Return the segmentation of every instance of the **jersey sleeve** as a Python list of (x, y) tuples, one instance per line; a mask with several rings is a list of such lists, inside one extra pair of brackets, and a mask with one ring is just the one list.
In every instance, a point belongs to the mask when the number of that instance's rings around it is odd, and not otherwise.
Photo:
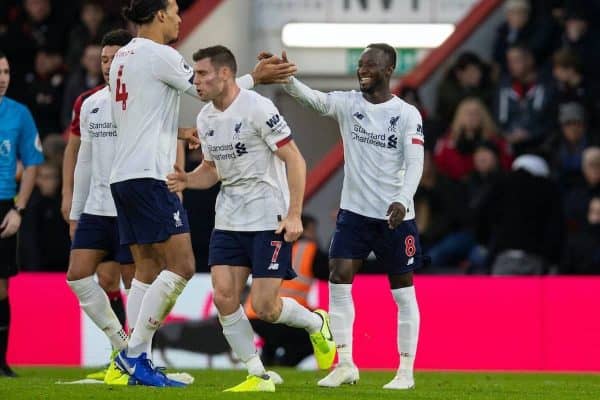
[(155, 51), (152, 66), (153, 75), (158, 79), (170, 86), (181, 92), (185, 92), (192, 86), (193, 72), (192, 67), (188, 65), (182, 55), (175, 50), (167, 46), (160, 49), (162, 51)]
[(300, 103), (313, 109), (322, 115), (337, 118), (339, 110), (343, 110), (346, 96), (346, 92), (332, 92), (326, 93), (312, 89), (293, 76), (288, 84), (283, 85), (284, 89), (293, 97), (299, 101)]
[(287, 143), (292, 140), (292, 136), (291, 131), (287, 123), (274, 104), (269, 99), (263, 98), (261, 102), (256, 105), (256, 109), (254, 117), (258, 127), (259, 134), (272, 151), (275, 151)]
[(42, 164), (44, 160), (42, 151), (42, 147), (37, 128), (30, 112), (27, 108), (23, 108), (21, 114), (21, 119), (19, 137), (17, 154), (25, 167)]
[(79, 123), (78, 128), (79, 134), (81, 141), (85, 141), (87, 142), (92, 141), (88, 129), (88, 120), (87, 115), (88, 117), (90, 111), (89, 102), (84, 101), (80, 108), (78, 119)]
[(423, 172), (424, 154), (424, 139), (421, 116), (417, 109), (411, 106), (408, 110), (408, 114), (405, 121), (404, 132), (404, 147), (403, 145), (405, 164), (405, 170), (404, 181), (397, 200), (403, 205), (408, 213), (408, 208), (412, 201), (416, 192)]
[(80, 113), (84, 98), (82, 93), (82, 95), (78, 96), (74, 104), (72, 112), (72, 117), (70, 125), (70, 133), (76, 136), (80, 136)]

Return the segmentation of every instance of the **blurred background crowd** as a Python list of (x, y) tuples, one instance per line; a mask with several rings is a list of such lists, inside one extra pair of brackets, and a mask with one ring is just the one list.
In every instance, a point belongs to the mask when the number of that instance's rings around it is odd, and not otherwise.
[[(457, 53), (439, 85), (435, 113), (428, 112), (420, 102), (418, 88), (403, 87), (400, 96), (417, 106), (423, 115), (426, 140), (425, 167), (415, 204), (422, 245), (432, 261), (421, 273), (492, 274), (600, 274), (600, 1), (587, 0), (506, 0), (504, 6), (504, 19), (496, 30), (491, 60), (472, 52)], [(8, 56), (11, 66), (11, 84), (7, 95), (26, 104), (33, 114), (42, 139), (46, 161), (40, 170), (20, 235), (22, 270), (66, 271), (70, 241), (67, 227), (60, 214), (62, 156), (74, 101), (79, 94), (102, 83), (99, 42), (105, 32), (122, 25), (119, 0), (2, 0), (0, 7), (0, 47)], [(216, 189), (186, 193), (184, 203), (189, 212), (198, 270), (206, 271), (206, 250)], [(200, 163), (199, 152), (189, 154), (188, 169)], [(195, 1), (177, 1), (183, 10)]]

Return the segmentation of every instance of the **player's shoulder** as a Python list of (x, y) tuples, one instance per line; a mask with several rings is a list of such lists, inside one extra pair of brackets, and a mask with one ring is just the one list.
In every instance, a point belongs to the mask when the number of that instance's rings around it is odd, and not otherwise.
[(5, 96), (2, 100), (3, 104), (5, 102), (4, 106), (10, 111), (7, 115), (17, 116), (18, 115), (29, 112), (29, 110), (26, 105), (11, 98)]
[(95, 107), (105, 103), (110, 100), (110, 92), (108, 86), (104, 86), (91, 94), (84, 99), (81, 108), (82, 112), (90, 108), (91, 107)]
[(76, 110), (80, 110), (84, 102), (91, 96), (92, 96), (96, 93), (107, 87), (106, 85), (102, 84), (86, 91), (82, 93), (77, 97), (73, 108)]
[(271, 99), (260, 94), (253, 90), (246, 89), (240, 88), (240, 94), (243, 106), (251, 106), (264, 108), (268, 108), (272, 109), (275, 106)]
[(203, 119), (207, 117), (210, 114), (214, 112), (214, 107), (212, 103), (213, 102), (207, 102), (200, 110), (198, 114), (196, 119), (197, 125), (200, 125)]
[(140, 46), (145, 49), (153, 53), (154, 55), (165, 58), (182, 57), (178, 51), (172, 47), (168, 45), (158, 43), (151, 40), (144, 39)]

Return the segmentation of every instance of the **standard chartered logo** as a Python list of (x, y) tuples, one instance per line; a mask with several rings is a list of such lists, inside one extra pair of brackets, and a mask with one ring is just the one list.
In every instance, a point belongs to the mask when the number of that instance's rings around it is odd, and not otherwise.
[(373, 145), (384, 148), (386, 147), (386, 134), (377, 134), (366, 130), (361, 126), (354, 123), (352, 135), (352, 139), (358, 142)]

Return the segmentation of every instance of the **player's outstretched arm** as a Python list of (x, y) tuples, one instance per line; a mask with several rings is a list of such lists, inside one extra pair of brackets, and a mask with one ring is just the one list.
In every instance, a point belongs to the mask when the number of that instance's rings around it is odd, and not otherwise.
[(284, 233), (284, 240), (287, 242), (292, 242), (298, 239), (301, 235), (303, 230), (301, 218), (306, 180), (306, 163), (295, 142), (292, 140), (278, 149), (275, 153), (286, 165), (288, 183), (290, 195), (290, 202), (287, 216), (282, 220), (276, 233)]
[(279, 57), (263, 52), (258, 57), (259, 60), (251, 74), (253, 80), (255, 85), (261, 84), (265, 84), (288, 83), (289, 79), (297, 72), (297, 66), (293, 63), (289, 62), (286, 58), (280, 59)]
[(204, 161), (195, 169), (191, 172), (187, 173), (181, 169), (178, 165), (174, 165), (174, 172), (173, 172), (167, 176), (167, 183), (168, 187), (171, 192), (181, 192), (186, 189), (207, 189), (215, 185), (220, 180), (214, 162), (206, 160), (202, 160)]

